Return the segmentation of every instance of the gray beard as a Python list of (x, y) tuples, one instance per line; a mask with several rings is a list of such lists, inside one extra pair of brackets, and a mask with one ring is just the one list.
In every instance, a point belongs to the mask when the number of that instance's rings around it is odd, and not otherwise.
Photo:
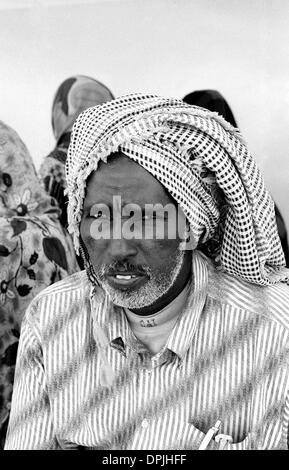
[(165, 270), (159, 271), (161, 270), (150, 271), (150, 278), (145, 284), (136, 289), (124, 291), (111, 287), (103, 275), (104, 269), (104, 265), (95, 271), (98, 281), (113, 303), (116, 305), (130, 309), (136, 309), (146, 307), (151, 305), (168, 292), (175, 282), (182, 268), (185, 252), (178, 249), (174, 257), (166, 266)]

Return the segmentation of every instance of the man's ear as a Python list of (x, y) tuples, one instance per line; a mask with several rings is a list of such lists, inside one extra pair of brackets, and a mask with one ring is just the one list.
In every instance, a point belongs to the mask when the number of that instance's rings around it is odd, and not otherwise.
[(197, 248), (197, 243), (194, 237), (189, 223), (187, 219), (186, 218), (186, 222), (185, 229), (183, 235), (182, 240), (180, 244), (180, 250), (186, 251), (187, 250), (191, 250), (191, 251)]

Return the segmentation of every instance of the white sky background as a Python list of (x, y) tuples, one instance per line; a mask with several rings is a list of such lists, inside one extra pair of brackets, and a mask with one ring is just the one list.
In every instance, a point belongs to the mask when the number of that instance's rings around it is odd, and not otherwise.
[(63, 80), (74, 74), (90, 75), (106, 84), (117, 95), (133, 92), (150, 92), (179, 98), (196, 89), (211, 88), (219, 90), (229, 102), (240, 128), (263, 172), (267, 185), (280, 208), (289, 228), (289, 157), (289, 2), (284, 0), (53, 0), (0, 0), (0, 119), (16, 129), (28, 147), (38, 168), (42, 158), (55, 146), (51, 126), (51, 104), (56, 89)]

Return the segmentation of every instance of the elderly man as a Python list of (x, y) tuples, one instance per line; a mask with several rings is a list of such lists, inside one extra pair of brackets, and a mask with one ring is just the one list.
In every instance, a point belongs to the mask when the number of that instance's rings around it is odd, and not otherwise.
[(285, 449), (287, 445), (289, 407), (288, 398), (288, 307), (289, 303), (288, 274), (277, 234), (272, 200), (264, 187), (263, 180), (238, 131), (216, 114), (175, 100), (135, 94), (83, 111), (74, 126), (67, 162), (68, 208), (69, 228), (73, 236), (76, 250), (82, 254), (87, 269), (44, 290), (30, 305), (22, 327), (9, 431), (6, 449), (56, 449), (60, 448), (129, 449)]

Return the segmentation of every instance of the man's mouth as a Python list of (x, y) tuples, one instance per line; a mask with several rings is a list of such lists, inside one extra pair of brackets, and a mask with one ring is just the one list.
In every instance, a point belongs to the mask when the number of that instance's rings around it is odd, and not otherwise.
[(119, 274), (115, 275), (115, 277), (116, 279), (127, 280), (134, 278), (138, 277), (137, 276), (132, 274), (133, 275), (128, 274), (130, 275), (122, 275)]
[(145, 282), (147, 279), (147, 275), (143, 273), (120, 272), (116, 272), (114, 273), (110, 273), (106, 275), (106, 277), (110, 285), (115, 288), (122, 289), (134, 288)]

